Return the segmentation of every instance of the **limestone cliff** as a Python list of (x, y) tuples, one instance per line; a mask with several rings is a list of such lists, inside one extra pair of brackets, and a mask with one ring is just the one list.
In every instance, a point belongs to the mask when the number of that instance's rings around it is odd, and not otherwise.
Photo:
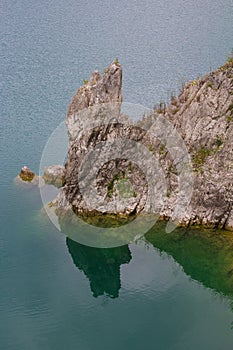
[[(135, 147), (135, 143), (141, 143), (155, 156), (164, 171), (167, 189), (163, 203), (158, 205), (160, 217), (168, 219), (173, 215), (179, 181), (179, 175), (175, 164), (166, 144), (152, 137), (150, 133), (146, 132), (152, 123), (162, 116), (174, 127), (182, 138), (192, 159), (193, 189), (191, 201), (189, 205), (179, 218), (179, 223), (184, 225), (199, 224), (214, 227), (233, 229), (233, 60), (230, 58), (225, 65), (205, 76), (186, 84), (177, 98), (172, 96), (171, 102), (168, 106), (160, 105), (152, 113), (136, 123), (126, 123), (127, 117), (121, 113), (122, 90), (122, 67), (117, 61), (112, 63), (105, 71), (103, 76), (98, 72), (93, 73), (89, 82), (85, 81), (84, 86), (80, 88), (74, 96), (69, 106), (67, 116), (67, 125), (69, 137), (69, 147), (65, 175), (65, 184), (55, 202), (59, 208), (71, 208), (77, 213), (93, 214), (102, 213), (129, 215), (140, 213), (147, 206), (148, 190), (148, 178), (153, 175), (150, 171), (151, 165), (147, 173), (143, 164), (150, 161), (145, 150), (145, 156), (140, 164), (131, 160)], [(157, 193), (162, 191), (159, 182), (155, 181), (151, 198), (157, 198)], [(88, 153), (93, 155), (85, 169), (83, 163)], [(131, 140), (122, 144), (115, 142), (119, 139)], [(93, 200), (87, 201), (85, 196), (88, 192), (89, 198), (93, 193)], [(91, 171), (95, 176), (95, 182), (90, 176)], [(113, 154), (112, 158), (108, 155)]]
[(231, 57), (227, 63), (216, 71), (186, 85), (178, 98), (173, 98), (165, 113), (165, 117), (169, 118), (181, 135), (192, 157), (194, 176), (194, 190), (187, 218), (189, 224), (202, 224), (222, 228), (233, 228), (233, 61)]

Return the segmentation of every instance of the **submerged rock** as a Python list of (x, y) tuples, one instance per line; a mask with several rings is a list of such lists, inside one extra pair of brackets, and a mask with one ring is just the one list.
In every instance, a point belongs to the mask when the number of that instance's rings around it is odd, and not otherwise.
[(26, 166), (24, 166), (21, 170), (19, 174), (20, 179), (24, 181), (30, 182), (34, 179), (35, 175), (35, 174), (31, 169)]
[(36, 187), (40, 187), (44, 185), (44, 181), (38, 176), (29, 168), (26, 166), (24, 166), (21, 170), (19, 174), (15, 177), (14, 182), (15, 185), (22, 187), (26, 189), (30, 189)]

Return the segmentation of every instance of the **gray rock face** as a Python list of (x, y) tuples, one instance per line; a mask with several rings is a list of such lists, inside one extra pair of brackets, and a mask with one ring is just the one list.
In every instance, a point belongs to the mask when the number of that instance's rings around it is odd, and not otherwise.
[(103, 78), (100, 73), (96, 70), (91, 76), (89, 82), (86, 80), (84, 86), (79, 88), (77, 92), (73, 97), (71, 102), (68, 108), (67, 118), (84, 109), (90, 107), (94, 105), (99, 104), (110, 102), (121, 102), (122, 100), (121, 87), (122, 89), (122, 68), (120, 64), (114, 61), (105, 71)]
[(208, 227), (233, 228), (233, 150), (233, 62), (231, 58), (227, 63), (216, 71), (197, 80), (187, 84), (177, 99), (173, 99), (164, 116), (171, 121), (182, 136), (192, 158), (194, 173), (194, 186), (192, 199), (188, 210), (187, 217), (183, 219), (184, 224), (202, 224)]
[(65, 181), (65, 167), (60, 165), (54, 165), (45, 168), (43, 178), (46, 184), (52, 184), (57, 187), (61, 187), (64, 185)]
[[(153, 189), (151, 198), (155, 197), (159, 201), (158, 193), (162, 193), (163, 184), (153, 178), (152, 171), (153, 163), (149, 163), (149, 159), (145, 150), (139, 165), (133, 154), (135, 150), (135, 143), (140, 143), (152, 153), (164, 170), (167, 190), (163, 203), (158, 204), (160, 218), (169, 218), (173, 216), (175, 208), (179, 178), (175, 164), (166, 144), (157, 139), (153, 139), (146, 131), (161, 116), (174, 126), (183, 139), (192, 160), (194, 184), (191, 201), (186, 211), (180, 213), (179, 221), (180, 225), (205, 225), (209, 227), (215, 227), (233, 229), (233, 63), (230, 59), (224, 66), (200, 79), (188, 83), (177, 98), (173, 97), (169, 106), (157, 109), (154, 113), (135, 124), (120, 122), (128, 118), (120, 113), (122, 98), (121, 90), (122, 84), (122, 66), (117, 62), (113, 62), (107, 69), (103, 77), (98, 72), (94, 72), (89, 81), (80, 88), (74, 96), (68, 109), (67, 118), (67, 124), (69, 139), (68, 159), (65, 174), (65, 184), (56, 202), (59, 208), (72, 208), (75, 212), (88, 214), (103, 213), (110, 213), (120, 215), (137, 214), (147, 207), (148, 189), (148, 183), (152, 183)], [(132, 143), (118, 143), (118, 139), (128, 140)], [(108, 157), (108, 155), (121, 153), (122, 157)], [(153, 206), (147, 210), (153, 211)], [(173, 132), (166, 129), (168, 134)], [(90, 158), (86, 161), (87, 153)], [(92, 198), (91, 202), (85, 199)], [(133, 158), (135, 162), (129, 161)], [(109, 114), (111, 118), (109, 123)]]

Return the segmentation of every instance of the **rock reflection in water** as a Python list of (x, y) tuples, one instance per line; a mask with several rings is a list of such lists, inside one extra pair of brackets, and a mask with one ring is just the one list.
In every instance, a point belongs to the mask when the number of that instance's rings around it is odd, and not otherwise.
[(78, 243), (74, 241), (67, 237), (66, 241), (69, 253), (70, 253), (74, 263), (81, 272), (82, 270), (90, 282), (90, 287), (94, 297), (106, 294), (112, 298), (117, 298), (119, 294), (120, 286), (121, 288), (120, 273), (120, 266), (123, 264), (129, 263), (131, 259), (131, 253), (127, 245), (119, 247), (113, 248), (97, 248), (85, 246)]
[(178, 228), (173, 232), (169, 234), (165, 233), (165, 223), (158, 223), (145, 236), (147, 241), (162, 252), (164, 251), (170, 255), (182, 266), (185, 273), (193, 279), (201, 283), (206, 287), (214, 290), (229, 297), (233, 297), (233, 234), (225, 231), (220, 231), (205, 229), (196, 229), (194, 228), (190, 229)]

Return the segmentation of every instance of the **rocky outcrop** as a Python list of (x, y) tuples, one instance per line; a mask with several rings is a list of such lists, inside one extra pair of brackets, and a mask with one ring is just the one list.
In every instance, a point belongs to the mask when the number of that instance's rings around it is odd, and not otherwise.
[(165, 111), (165, 117), (170, 120), (181, 135), (187, 147), (192, 158), (193, 169), (194, 173), (194, 183), (192, 199), (187, 213), (187, 217), (183, 220), (184, 224), (200, 224), (208, 226), (231, 229), (233, 226), (233, 61), (230, 57), (226, 64), (216, 71), (211, 73), (200, 79), (188, 83), (177, 98), (173, 98), (171, 103)]
[[(173, 132), (174, 128), (182, 138), (192, 162), (193, 192), (190, 203), (180, 214), (178, 220), (180, 225), (203, 225), (229, 229), (233, 229), (233, 61), (230, 57), (227, 63), (216, 71), (185, 85), (178, 97), (172, 97), (170, 106), (160, 105), (148, 116), (134, 124), (121, 112), (122, 92), (122, 66), (117, 62), (113, 62), (106, 70), (102, 77), (99, 72), (94, 72), (91, 77), (75, 94), (68, 109), (67, 124), (69, 139), (68, 159), (66, 165), (64, 186), (55, 202), (59, 209), (72, 208), (75, 213), (89, 215), (102, 213), (106, 214), (127, 215), (137, 214), (144, 210), (151, 211), (156, 207), (161, 217), (167, 219), (174, 216), (180, 182), (179, 162), (174, 162), (174, 156), (164, 138), (175, 139)], [(163, 182), (154, 179), (152, 169), (157, 161), (164, 173), (167, 193), (163, 193)], [(165, 126), (167, 120), (172, 127), (165, 127), (157, 131), (158, 138), (151, 137), (151, 126), (160, 119)], [(144, 146), (139, 162), (134, 154), (137, 149), (136, 143)], [(150, 203), (154, 200), (154, 206), (148, 206), (149, 186), (150, 188)], [(160, 180), (162, 175), (156, 167)], [(151, 162), (151, 153), (154, 157)], [(181, 152), (178, 148), (177, 153)]]
[(45, 183), (48, 184), (53, 184), (55, 187), (59, 187), (58, 188), (63, 186), (65, 182), (65, 167), (60, 165), (55, 165), (47, 167), (44, 170), (43, 178)]
[(21, 170), (19, 174), (20, 179), (23, 181), (31, 182), (34, 178), (35, 177), (35, 173), (29, 168), (26, 166), (24, 166)]
[(19, 174), (14, 178), (14, 184), (17, 186), (24, 187), (22, 188), (29, 189), (39, 187), (40, 177), (35, 174), (29, 167), (25, 166), (21, 169), (21, 170)]
[(84, 80), (84, 86), (79, 88), (77, 92), (73, 97), (68, 109), (67, 117), (68, 119), (76, 113), (84, 109), (92, 106), (97, 104), (101, 104), (109, 102), (121, 102), (122, 100), (121, 87), (122, 89), (122, 68), (118, 61), (115, 61), (106, 69), (103, 78), (97, 70), (91, 76), (89, 82)]

